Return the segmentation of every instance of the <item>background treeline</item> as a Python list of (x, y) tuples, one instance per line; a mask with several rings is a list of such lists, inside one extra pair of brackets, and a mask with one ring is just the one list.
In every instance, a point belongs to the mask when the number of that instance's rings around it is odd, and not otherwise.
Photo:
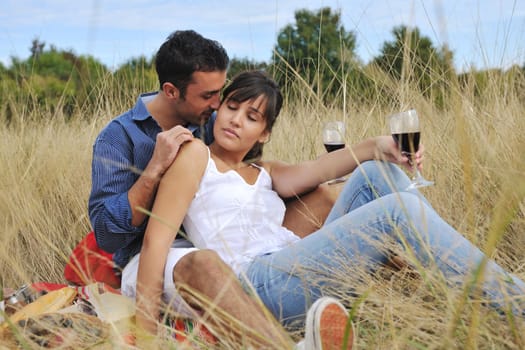
[[(478, 71), (473, 67), (470, 72), (456, 73), (453, 63), (453, 52), (446, 47), (435, 45), (430, 38), (421, 35), (419, 29), (402, 26), (393, 28), (391, 40), (384, 42), (378, 55), (365, 64), (356, 54), (356, 35), (351, 31), (347, 31), (341, 23), (340, 13), (327, 7), (314, 12), (299, 9), (295, 14), (295, 23), (288, 25), (279, 31), (272, 59), (268, 62), (259, 62), (244, 58), (232, 58), (229, 75), (233, 76), (240, 71), (254, 68), (265, 69), (275, 77), (284, 89), (292, 85), (301, 86), (317, 97), (322, 104), (339, 108), (347, 103), (347, 96), (351, 96), (355, 103), (369, 103), (392, 106), (400, 105), (399, 96), (390, 92), (401, 82), (410, 84), (438, 107), (442, 107), (451, 89), (469, 87), (467, 89), (480, 97), (490, 79), (503, 79), (507, 89), (524, 89), (520, 84), (525, 70), (525, 66)], [(77, 55), (70, 50), (59, 49), (35, 38), (30, 46), (31, 55), (26, 61), (13, 57), (10, 67), (5, 67), (0, 63), (1, 92), (0, 97), (0, 116), (9, 123), (20, 107), (29, 112), (35, 109), (45, 110), (53, 115), (68, 119), (74, 115), (89, 115), (85, 111), (93, 106), (116, 101), (134, 101), (138, 92), (158, 89), (152, 56), (132, 58), (113, 72), (92, 56)]]

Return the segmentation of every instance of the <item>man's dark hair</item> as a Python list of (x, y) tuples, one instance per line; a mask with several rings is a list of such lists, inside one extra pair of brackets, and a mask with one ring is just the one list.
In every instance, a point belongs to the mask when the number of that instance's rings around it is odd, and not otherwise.
[(165, 42), (160, 47), (156, 55), (155, 64), (161, 90), (164, 83), (169, 82), (176, 86), (180, 92), (180, 96), (184, 98), (188, 84), (191, 82), (192, 74), (197, 71), (204, 72), (223, 71), (227, 70), (229, 62), (229, 58), (225, 50), (219, 42), (205, 38), (191, 29), (182, 31), (176, 31), (169, 35)]

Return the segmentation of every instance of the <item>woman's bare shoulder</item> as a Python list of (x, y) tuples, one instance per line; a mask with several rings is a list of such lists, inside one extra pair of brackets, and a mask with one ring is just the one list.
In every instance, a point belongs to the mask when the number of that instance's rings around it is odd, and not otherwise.
[(268, 160), (264, 161), (261, 161), (257, 162), (258, 165), (264, 167), (265, 170), (271, 174), (274, 170), (284, 167), (289, 166), (287, 163), (279, 160)]
[(199, 139), (194, 139), (190, 141), (183, 144), (179, 150), (172, 165), (168, 169), (167, 174), (173, 172), (177, 172), (181, 171), (186, 174), (188, 170), (199, 172), (203, 172), (206, 166), (208, 158), (208, 149), (206, 145)]
[(209, 152), (207, 147), (202, 140), (198, 139), (194, 139), (190, 141), (183, 144), (180, 149), (176, 159), (178, 158), (182, 158), (188, 161), (194, 162), (200, 160), (208, 159)]

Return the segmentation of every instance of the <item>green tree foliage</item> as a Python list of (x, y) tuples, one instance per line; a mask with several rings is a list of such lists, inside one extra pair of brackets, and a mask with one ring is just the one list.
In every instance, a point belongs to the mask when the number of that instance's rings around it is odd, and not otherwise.
[(292, 83), (298, 79), (303, 79), (307, 86), (311, 86), (314, 92), (323, 98), (332, 97), (339, 91), (350, 65), (355, 55), (356, 38), (354, 33), (346, 31), (341, 22), (341, 11), (332, 11), (328, 6), (315, 12), (300, 10), (295, 12), (295, 24), (289, 24), (279, 31), (273, 62), (274, 75), (282, 86)]
[[(484, 100), (491, 98), (496, 94), (500, 95), (499, 100), (503, 102), (510, 98), (518, 98), (523, 103), (525, 103), (525, 87), (524, 83), (525, 72), (518, 65), (514, 65), (505, 71), (498, 68), (488, 69), (480, 71), (473, 70), (469, 72), (462, 73), (458, 75), (459, 86), (465, 94), (473, 99)], [(503, 89), (503, 93), (491, 90), (496, 86)]]
[(34, 59), (38, 58), (43, 51), (45, 46), (45, 43), (40, 41), (38, 38), (36, 38), (32, 40), (32, 44), (30, 48), (31, 53), (31, 57)]
[(97, 96), (96, 91), (98, 83), (109, 71), (100, 63), (90, 56), (78, 56), (68, 50), (59, 50), (52, 45), (49, 50), (45, 50), (45, 43), (35, 39), (30, 47), (31, 55), (27, 60), (12, 59), (12, 65), (8, 72), (9, 81), (3, 83), (3, 89), (10, 91), (10, 100), (5, 102), (14, 106), (25, 106), (28, 110), (43, 109), (49, 110), (52, 114), (59, 114), (67, 118), (71, 116), (75, 109), (89, 104), (96, 100)]
[(381, 70), (389, 75), (396, 81), (401, 81), (417, 87), (425, 96), (434, 98), (434, 102), (442, 104), (447, 83), (454, 72), (452, 63), (453, 53), (445, 46), (440, 48), (436, 48), (428, 37), (422, 36), (418, 28), (411, 29), (405, 26), (398, 26), (393, 29), (392, 33), (394, 37), (393, 41), (384, 42), (380, 55), (374, 58), (372, 63), (378, 66)]
[[(115, 95), (111, 97), (114, 101), (123, 101), (127, 102), (135, 100), (139, 94), (148, 91), (155, 91), (160, 89), (159, 84), (154, 65), (154, 56), (148, 58), (144, 56), (132, 58), (123, 64), (114, 72), (112, 81), (115, 85), (115, 89), (111, 89)], [(127, 106), (123, 106), (123, 110), (127, 108)]]
[[(395, 27), (392, 32), (393, 40), (384, 43), (379, 55), (366, 65), (361, 63), (355, 53), (356, 37), (342, 26), (340, 12), (326, 7), (317, 11), (299, 10), (295, 12), (295, 23), (287, 25), (279, 31), (271, 63), (253, 61), (247, 58), (233, 58), (230, 63), (229, 79), (244, 69), (265, 69), (276, 78), (290, 101), (305, 101), (305, 97), (324, 104), (340, 105), (351, 99), (353, 103), (387, 104), (391, 106), (405, 98), (399, 95), (408, 89), (399, 89), (399, 84), (403, 84), (416, 92), (420, 92), (438, 106), (443, 105), (451, 88), (462, 89), (483, 100), (482, 94), (491, 79), (504, 79), (506, 88), (523, 91), (521, 76), (525, 75), (525, 66), (516, 66), (507, 72), (473, 71), (456, 76), (452, 64), (453, 54), (446, 46), (436, 47), (429, 38), (422, 36), (417, 28)], [(11, 65), (7, 67), (0, 63), (0, 119), (8, 121), (19, 115), (29, 115), (32, 110), (43, 110), (67, 118), (75, 114), (88, 115), (85, 111), (109, 102), (117, 109), (125, 111), (141, 92), (159, 90), (154, 64), (154, 57), (143, 57), (132, 58), (113, 72), (91, 56), (79, 56), (70, 50), (61, 50), (51, 45), (48, 49), (44, 42), (37, 38), (29, 44), (30, 57), (24, 61), (12, 56)], [(524, 93), (519, 93), (520, 98), (525, 100)]]
[(7, 97), (9, 93), (7, 92), (11, 89), (12, 81), (9, 76), (9, 72), (7, 68), (0, 62), (0, 122), (3, 115), (6, 120), (11, 117), (8, 114)]
[(239, 73), (248, 70), (267, 70), (268, 66), (267, 62), (257, 62), (253, 60), (246, 58), (239, 59), (234, 57), (230, 61), (228, 72), (228, 77), (231, 79)]

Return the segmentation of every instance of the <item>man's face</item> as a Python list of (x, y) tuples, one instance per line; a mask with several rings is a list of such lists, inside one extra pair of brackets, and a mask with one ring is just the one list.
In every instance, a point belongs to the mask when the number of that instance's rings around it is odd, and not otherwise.
[(212, 72), (194, 72), (192, 81), (187, 86), (185, 97), (178, 99), (176, 106), (178, 117), (184, 121), (191, 124), (200, 125), (204, 124), (215, 110), (219, 108), (220, 102), (220, 92), (225, 83), (226, 77), (226, 71), (214, 71)]

